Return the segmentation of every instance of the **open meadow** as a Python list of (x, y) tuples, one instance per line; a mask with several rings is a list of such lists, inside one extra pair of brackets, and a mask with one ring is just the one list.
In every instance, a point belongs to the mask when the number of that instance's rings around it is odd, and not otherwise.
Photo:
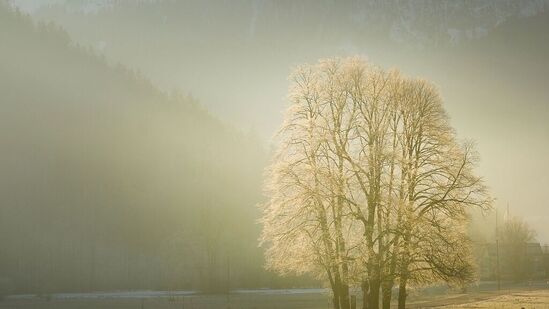
[(449, 305), (441, 307), (446, 309), (455, 308), (480, 308), (484, 309), (493, 308), (509, 309), (514, 308), (523, 308), (527, 309), (531, 308), (536, 309), (540, 309), (549, 308), (549, 290), (541, 290), (539, 291), (518, 291), (496, 296), (490, 297), (489, 298), (466, 303)]
[[(146, 292), (138, 293), (113, 293), (101, 294), (97, 293), (83, 294), (59, 294), (48, 297), (11, 297), (0, 303), (0, 309), (65, 309), (70, 308), (93, 309), (102, 308), (125, 309), (256, 309), (327, 309), (332, 308), (328, 295), (321, 289), (299, 289), (297, 290), (264, 290), (249, 291), (242, 293), (232, 293), (228, 295), (187, 295), (183, 294), (163, 295), (150, 295)], [(464, 294), (450, 294), (435, 296), (412, 296), (406, 308), (500, 308), (504, 309), (511, 308), (540, 309), (549, 308), (549, 289), (530, 290), (516, 289), (514, 290), (473, 292)], [(357, 298), (357, 308), (361, 308), (361, 299)], [(397, 307), (395, 302), (393, 308)]]

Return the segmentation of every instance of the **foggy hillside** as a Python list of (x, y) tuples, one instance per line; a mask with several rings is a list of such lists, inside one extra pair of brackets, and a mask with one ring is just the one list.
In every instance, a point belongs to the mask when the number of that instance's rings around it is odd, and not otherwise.
[[(415, 75), (423, 73), (416, 61), (428, 60), (435, 48), (455, 46), (468, 41), (484, 37), (510, 18), (527, 18), (545, 11), (548, 6), (548, 1), (421, 1), (413, 5), (404, 6), (398, 1), (242, 1), (225, 2), (213, 1), (101, 1), (97, 9), (88, 11), (89, 1), (58, 1), (57, 5), (39, 5), (34, 1), (34, 16), (61, 24), (77, 40), (105, 54), (110, 61), (121, 61), (144, 72), (157, 86), (168, 90), (177, 89), (194, 94), (217, 114), (247, 130), (257, 130), (261, 136), (270, 138), (279, 123), (287, 86), (286, 77), (294, 65), (334, 55), (346, 55), (363, 54), (376, 63), (391, 67), (398, 66)], [(463, 64), (468, 59), (458, 59), (457, 64)], [(213, 83), (218, 91), (212, 91)]]
[[(439, 44), (454, 44), (461, 41), (484, 36), (510, 17), (526, 17), (535, 15), (547, 9), (547, 0), (509, 1), (419, 1), (415, 3), (403, 4), (398, 1), (302, 1), (298, 3), (290, 1), (256, 0), (241, 0), (222, 3), (215, 1), (199, 1), (145, 0), (134, 1), (122, 0), (48, 0), (44, 1), (34, 0), (10, 0), (25, 11), (36, 12), (52, 10), (74, 13), (96, 13), (107, 10), (118, 10), (124, 7), (140, 7), (157, 8), (161, 6), (181, 9), (187, 11), (201, 12), (199, 16), (206, 17), (206, 23), (238, 13), (240, 22), (229, 24), (229, 31), (237, 38), (263, 36), (269, 32), (269, 25), (277, 24), (279, 30), (285, 21), (287, 29), (293, 28), (299, 30), (292, 35), (318, 36), (325, 39), (327, 34), (334, 35), (331, 39), (335, 41), (342, 40), (335, 35), (343, 30), (350, 32), (347, 36), (360, 35), (372, 35), (376, 33), (380, 36), (389, 36), (392, 40), (420, 46)], [(177, 21), (185, 25), (196, 26), (196, 17)], [(152, 14), (169, 13), (161, 9)], [(169, 14), (159, 18), (168, 20)]]
[[(549, 241), (549, 234), (543, 222), (549, 219), (549, 215), (541, 217), (536, 213), (546, 206), (535, 195), (549, 184), (547, 167), (535, 163), (547, 156), (549, 145), (546, 139), (549, 95), (545, 78), (549, 73), (547, 57), (549, 50), (547, 1), (420, 1), (408, 6), (395, 1), (307, 1), (303, 2), (283, 1), (128, 1), (104, 2), (93, 11), (83, 9), (82, 2), (34, 7), (34, 17), (59, 23), (78, 41), (105, 55), (109, 62), (121, 61), (144, 72), (158, 87), (169, 90), (176, 89), (196, 95), (213, 112), (241, 128), (257, 132), (266, 145), (281, 121), (287, 88), (286, 76), (295, 65), (335, 55), (361, 55), (386, 68), (396, 67), (408, 74), (431, 80), (439, 87), (457, 131), (464, 137), (476, 140), (482, 157), (481, 170), (487, 179), (501, 208), (505, 208), (508, 203), (541, 231), (538, 236), (541, 241)], [(517, 182), (526, 184), (517, 188)]]
[(1, 149), (0, 218), (0, 275), (17, 293), (119, 289), (196, 289), (211, 290), (227, 288), (227, 270), (231, 271), (231, 283), (240, 286), (260, 285), (262, 259), (255, 243), (258, 236), (255, 205), (259, 200), (264, 154), (260, 143), (252, 136), (244, 134), (213, 117), (193, 99), (178, 95), (166, 95), (155, 88), (145, 78), (121, 65), (109, 66), (102, 57), (72, 42), (66, 33), (53, 25), (36, 25), (28, 18), (0, 4), (0, 102), (0, 145)]

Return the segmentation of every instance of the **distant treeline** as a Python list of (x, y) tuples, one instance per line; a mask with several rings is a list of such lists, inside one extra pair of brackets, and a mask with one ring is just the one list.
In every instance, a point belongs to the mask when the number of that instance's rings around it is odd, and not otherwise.
[[(0, 2), (0, 210), (0, 282), (4, 293), (39, 293), (123, 289), (196, 289), (206, 291), (222, 291), (230, 288), (287, 285), (286, 281), (264, 271), (262, 252), (257, 246), (258, 230), (256, 205), (261, 199), (261, 179), (265, 158), (264, 150), (256, 139), (224, 124), (212, 116), (191, 98), (163, 93), (154, 88), (145, 78), (120, 65), (111, 66), (100, 56), (73, 43), (66, 33), (53, 24), (37, 25), (28, 17)], [(291, 282), (299, 284), (311, 283), (304, 279)]]

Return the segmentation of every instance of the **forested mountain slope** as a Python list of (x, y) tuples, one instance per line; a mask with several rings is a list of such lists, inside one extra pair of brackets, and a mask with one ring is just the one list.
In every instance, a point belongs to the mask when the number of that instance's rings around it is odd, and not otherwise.
[[(398, 1), (315, 1), (242, 0), (228, 1), (207, 0), (199, 1), (148, 0), (50, 1), (58, 4), (48, 5), (32, 0), (10, 0), (14, 3), (34, 7), (33, 16), (42, 20), (52, 20), (64, 26), (75, 40), (105, 54), (109, 61), (120, 61), (139, 69), (159, 87), (170, 90), (176, 88), (198, 95), (207, 107), (245, 129), (253, 127), (265, 138), (270, 138), (280, 122), (287, 85), (286, 77), (293, 66), (336, 55), (363, 55), (376, 64), (388, 67), (397, 67), (411, 75), (419, 75), (439, 83), (440, 77), (452, 73), (455, 66), (459, 69), (475, 60), (462, 55), (438, 68), (432, 58), (447, 58), (453, 51), (478, 40), (483, 40), (511, 20), (526, 21), (546, 12), (549, 8), (548, 0), (504, 1), (485, 0), (472, 2), (463, 0), (406, 2)], [(463, 84), (470, 79), (462, 80), (460, 75), (449, 82)], [(501, 50), (493, 53), (496, 58)]]
[(0, 3), (0, 244), (0, 279), (16, 292), (44, 292), (81, 290), (136, 289), (194, 289), (211, 290), (262, 284), (261, 255), (256, 246), (255, 204), (260, 200), (261, 174), (264, 162), (263, 150), (256, 140), (220, 122), (190, 98), (162, 93), (141, 76), (122, 66), (109, 66), (101, 57), (75, 45), (64, 31), (53, 25), (36, 25), (27, 17)]

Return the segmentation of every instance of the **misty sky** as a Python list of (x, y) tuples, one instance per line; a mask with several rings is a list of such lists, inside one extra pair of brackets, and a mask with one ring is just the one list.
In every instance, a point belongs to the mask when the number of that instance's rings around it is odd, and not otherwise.
[[(414, 2), (415, 6), (395, 9), (393, 1), (383, 4), (327, 1), (319, 2), (308, 9), (303, 5), (272, 1), (237, 1), (228, 3), (219, 1), (190, 2), (178, 8), (176, 4), (154, 10), (156, 1), (147, 1), (151, 7), (135, 13), (122, 13), (122, 8), (111, 7), (107, 1), (62, 1), (14, 0), (38, 19), (54, 21), (66, 29), (74, 40), (95, 49), (113, 63), (119, 62), (139, 71), (161, 89), (192, 94), (217, 117), (245, 131), (254, 131), (267, 146), (280, 123), (286, 102), (287, 76), (295, 65), (314, 62), (321, 57), (360, 55), (383, 67), (399, 69), (409, 75), (421, 77), (436, 83), (446, 103), (446, 107), (459, 137), (475, 140), (482, 159), (479, 171), (487, 180), (499, 209), (505, 209), (509, 203), (511, 214), (521, 215), (536, 228), (540, 242), (549, 243), (549, 204), (548, 200), (549, 176), (549, 50), (549, 1), (467, 1)], [(58, 5), (48, 8), (45, 3)]]

